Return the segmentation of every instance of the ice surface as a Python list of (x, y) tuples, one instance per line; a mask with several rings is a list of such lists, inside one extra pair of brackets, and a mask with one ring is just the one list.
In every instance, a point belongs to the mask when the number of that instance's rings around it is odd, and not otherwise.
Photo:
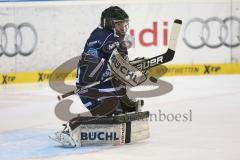
[[(166, 81), (171, 83), (174, 87), (170, 93), (161, 96), (149, 98), (145, 98), (145, 103), (144, 110), (149, 110), (152, 114), (150, 123), (151, 133), (150, 139), (136, 143), (118, 146), (95, 146), (71, 149), (59, 147), (56, 143), (47, 138), (54, 131), (61, 128), (62, 121), (57, 118), (54, 113), (55, 106), (58, 102), (56, 97), (58, 93), (49, 88), (48, 84), (24, 84), (18, 85), (0, 86), (0, 160), (28, 159), (55, 160), (69, 159), (74, 160), (84, 159), (95, 160), (105, 159), (124, 160), (131, 159), (146, 160), (150, 159), (175, 160), (201, 160), (205, 159), (214, 160), (240, 160), (240, 75), (222, 75), (220, 76), (196, 76), (172, 77), (162, 78)], [(177, 114), (189, 116), (187, 121), (169, 121), (160, 119), (159, 112), (169, 115), (175, 115)], [(77, 97), (71, 97), (74, 102), (71, 111), (77, 113), (85, 110)]]

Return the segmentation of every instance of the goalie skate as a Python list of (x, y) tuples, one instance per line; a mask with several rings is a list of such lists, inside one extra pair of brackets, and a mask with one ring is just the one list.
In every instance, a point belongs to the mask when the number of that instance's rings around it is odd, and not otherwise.
[(68, 147), (71, 148), (76, 147), (76, 145), (74, 141), (70, 135), (69, 131), (65, 130), (67, 128), (65, 127), (63, 131), (58, 131), (54, 133), (52, 134), (54, 135), (49, 135), (49, 138), (59, 143), (64, 147)]

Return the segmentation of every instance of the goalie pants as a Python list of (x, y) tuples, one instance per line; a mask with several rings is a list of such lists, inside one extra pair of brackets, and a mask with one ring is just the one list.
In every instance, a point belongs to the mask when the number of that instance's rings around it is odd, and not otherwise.
[(110, 116), (113, 114), (118, 114), (135, 111), (137, 107), (138, 103), (130, 99), (129, 98), (126, 94), (119, 96), (116, 95), (116, 92), (100, 92), (95, 89), (89, 89), (87, 93), (81, 94), (79, 96), (82, 102), (86, 108), (90, 111), (93, 116), (99, 115), (103, 115)]

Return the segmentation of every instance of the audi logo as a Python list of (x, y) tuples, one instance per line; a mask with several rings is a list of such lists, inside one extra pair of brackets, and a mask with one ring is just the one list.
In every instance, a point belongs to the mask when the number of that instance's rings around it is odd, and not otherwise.
[[(187, 22), (184, 28), (183, 33), (183, 40), (186, 45), (191, 48), (196, 49), (203, 48), (201, 47), (206, 46), (210, 48), (217, 48), (223, 45), (230, 48), (238, 47), (240, 44), (240, 18), (233, 16), (232, 16), (222, 19), (221, 19), (217, 17), (213, 17), (203, 20), (205, 19), (198, 18), (194, 18)], [(194, 23), (200, 23), (200, 32), (196, 33), (199, 34), (197, 37), (191, 37), (191, 41), (190, 39), (191, 33), (191, 26), (193, 27)]]
[(38, 39), (37, 33), (33, 25), (29, 23), (23, 23), (19, 25), (17, 25), (13, 23), (8, 23), (3, 26), (0, 25), (0, 56), (5, 55), (9, 57), (13, 57), (19, 54), (23, 56), (27, 56), (33, 53), (37, 45)]

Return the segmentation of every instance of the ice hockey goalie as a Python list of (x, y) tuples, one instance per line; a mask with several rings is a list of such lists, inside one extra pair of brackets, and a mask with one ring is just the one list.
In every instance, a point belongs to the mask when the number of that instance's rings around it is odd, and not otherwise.
[[(105, 82), (89, 88), (78, 93), (78, 95), (84, 105), (89, 111), (87, 116), (80, 114), (79, 116), (69, 120), (64, 126), (63, 131), (57, 132), (50, 136), (50, 138), (60, 143), (64, 146), (69, 147), (82, 146), (94, 144), (111, 144), (115, 145), (128, 143), (148, 138), (149, 136), (149, 128), (147, 120), (149, 116), (149, 112), (141, 112), (141, 108), (143, 105), (143, 100), (138, 100), (136, 101), (129, 99), (126, 93), (126, 85), (136, 86), (144, 82), (147, 78), (146, 74), (131, 65), (128, 61), (128, 54), (127, 47), (123, 44), (129, 21), (127, 13), (116, 5), (103, 10), (101, 17), (101, 25), (94, 30), (87, 41), (78, 66), (77, 73), (77, 79), (76, 86), (79, 88), (93, 83), (97, 81), (101, 81)], [(115, 77), (107, 81), (103, 81), (110, 76)]]

